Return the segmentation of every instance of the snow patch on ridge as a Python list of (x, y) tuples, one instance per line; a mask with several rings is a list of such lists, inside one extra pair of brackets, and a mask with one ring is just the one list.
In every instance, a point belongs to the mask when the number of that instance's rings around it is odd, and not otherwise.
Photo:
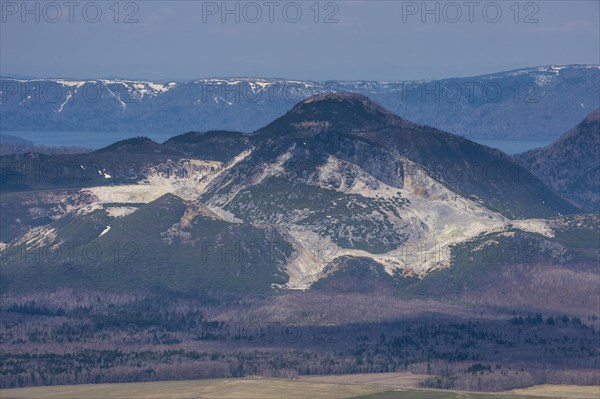
[(100, 237), (107, 233), (111, 228), (110, 226), (106, 226), (106, 228), (100, 233), (99, 237)]

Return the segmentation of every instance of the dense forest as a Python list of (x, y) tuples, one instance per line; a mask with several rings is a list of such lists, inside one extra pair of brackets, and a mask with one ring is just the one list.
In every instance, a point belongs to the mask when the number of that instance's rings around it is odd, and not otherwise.
[[(3, 349), (0, 359), (1, 388), (23, 387), (21, 386), (256, 376), (293, 378), (299, 375), (407, 371), (432, 375), (421, 384), (425, 387), (496, 391), (544, 383), (598, 384), (599, 350), (598, 315), (577, 316), (562, 314), (518, 313), (483, 307), (476, 310), (456, 309), (454, 317), (435, 312), (442, 309), (440, 304), (419, 306), (412, 302), (410, 311), (401, 308), (409, 304), (390, 296), (357, 295), (349, 301), (361, 301), (379, 307), (387, 301), (390, 310), (355, 323), (343, 319), (353, 317), (349, 309), (344, 316), (335, 308), (341, 299), (332, 294), (281, 294), (275, 305), (272, 297), (213, 299), (161, 294), (142, 296), (83, 293), (66, 290), (49, 294), (37, 294), (4, 300), (1, 313), (0, 336)], [(294, 307), (286, 312), (274, 311), (285, 303), (295, 303)], [(334, 319), (327, 316), (328, 306), (337, 312), (338, 317)]]

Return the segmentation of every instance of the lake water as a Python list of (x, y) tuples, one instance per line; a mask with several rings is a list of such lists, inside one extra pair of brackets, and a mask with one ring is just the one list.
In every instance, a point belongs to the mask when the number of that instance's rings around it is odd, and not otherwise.
[[(138, 136), (146, 136), (156, 141), (161, 143), (173, 136), (169, 134), (127, 133), (119, 132), (86, 132), (42, 131), (2, 131), (2, 133), (20, 137), (31, 141), (38, 145), (59, 146), (74, 146), (94, 149), (98, 149), (109, 145), (117, 141)], [(476, 142), (490, 147), (497, 148), (511, 155), (550, 144), (553, 140), (481, 140), (477, 139)]]
[(76, 132), (54, 131), (2, 131), (0, 133), (15, 136), (32, 141), (35, 145), (60, 146), (71, 146), (82, 147), (92, 149), (99, 149), (118, 141), (139, 136), (146, 136), (153, 140), (161, 143), (173, 136), (169, 134), (128, 133), (118, 132)]

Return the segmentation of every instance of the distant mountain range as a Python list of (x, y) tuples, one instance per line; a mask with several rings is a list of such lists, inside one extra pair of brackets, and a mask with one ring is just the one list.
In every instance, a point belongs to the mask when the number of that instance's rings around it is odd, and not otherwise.
[(31, 152), (37, 153), (54, 154), (81, 153), (90, 151), (89, 149), (73, 146), (55, 146), (35, 145), (34, 142), (16, 136), (0, 133), (0, 156), (15, 154), (21, 154)]
[(3, 77), (0, 81), (2, 95), (0, 110), (3, 131), (96, 131), (160, 133), (176, 134), (187, 131), (203, 131), (219, 129), (250, 132), (260, 128), (290, 110), (294, 104), (313, 95), (331, 92), (352, 92), (366, 95), (406, 119), (470, 138), (489, 139), (555, 139), (600, 106), (600, 67), (596, 65), (571, 65), (529, 68), (474, 77), (428, 81), (404, 81), (388, 82), (366, 81), (331, 81), (323, 82), (250, 78), (203, 79), (193, 81), (162, 83), (130, 80), (100, 79), (82, 80), (60, 79), (22, 79)]
[[(3, 292), (74, 286), (113, 291), (167, 290), (239, 293), (266, 292), (282, 289), (345, 289), (364, 282), (417, 295), (430, 293), (443, 294), (502, 280), (494, 266), (481, 266), (490, 246), (500, 248), (497, 260), (503, 264), (523, 262), (523, 255), (535, 260), (549, 260), (548, 265), (594, 261), (597, 249), (597, 216), (584, 214), (578, 206), (556, 194), (512, 157), (459, 136), (403, 119), (363, 95), (348, 93), (318, 94), (298, 103), (284, 115), (251, 134), (221, 131), (181, 134), (161, 144), (144, 137), (130, 138), (89, 154), (52, 155), (28, 154), (1, 157), (2, 198), (0, 235), (3, 265), (0, 269)], [(71, 257), (66, 256), (75, 248), (94, 248), (94, 257), (77, 249)], [(518, 248), (524, 243), (537, 250)]]

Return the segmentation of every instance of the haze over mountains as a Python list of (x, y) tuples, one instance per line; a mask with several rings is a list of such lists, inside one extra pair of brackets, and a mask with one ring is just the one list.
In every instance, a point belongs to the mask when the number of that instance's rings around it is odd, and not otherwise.
[[(561, 264), (569, 259), (586, 262), (593, 258), (593, 246), (575, 247), (563, 238), (565, 229), (580, 229), (589, 239), (595, 236), (592, 219), (585, 217), (575, 225), (571, 216), (583, 211), (548, 188), (510, 156), (461, 137), (407, 121), (360, 94), (337, 93), (314, 96), (295, 105), (289, 112), (252, 134), (229, 132), (187, 133), (160, 144), (143, 137), (122, 141), (89, 154), (12, 156), (2, 158), (2, 191), (7, 194), (3, 202), (1, 238), (6, 264), (1, 270), (3, 290), (16, 291), (75, 286), (104, 290), (145, 291), (152, 287), (176, 291), (267, 292), (275, 288), (305, 289), (336, 276), (338, 271), (366, 262), (378, 280), (418, 283), (413, 290), (427, 290), (428, 275), (435, 271), (452, 270), (462, 264), (456, 251), (468, 244), (482, 249), (494, 242), (507, 241), (505, 249), (525, 242), (545, 249), (534, 255)], [(86, 247), (110, 248), (112, 242), (129, 246), (120, 253), (132, 258), (123, 265), (116, 265), (111, 250), (92, 260), (81, 258), (46, 261), (42, 255), (22, 258), (24, 246), (67, 254), (73, 242)], [(43, 173), (50, 165), (54, 172), (51, 179)], [(511, 251), (500, 257), (509, 262)]]
[(295, 103), (316, 94), (331, 92), (354, 92), (364, 94), (406, 119), (471, 138), (536, 139), (554, 139), (577, 124), (589, 113), (600, 106), (600, 67), (595, 64), (529, 68), (474, 77), (428, 81), (367, 82), (334, 81), (320, 82), (253, 78), (203, 79), (194, 81), (163, 83), (110, 79), (71, 80), (67, 79), (15, 79), (4, 76), (0, 81), (2, 96), (0, 112), (3, 131), (43, 130), (48, 131), (85, 131), (166, 133), (171, 134), (187, 131), (203, 131), (219, 129), (249, 132), (258, 129), (291, 109)]

